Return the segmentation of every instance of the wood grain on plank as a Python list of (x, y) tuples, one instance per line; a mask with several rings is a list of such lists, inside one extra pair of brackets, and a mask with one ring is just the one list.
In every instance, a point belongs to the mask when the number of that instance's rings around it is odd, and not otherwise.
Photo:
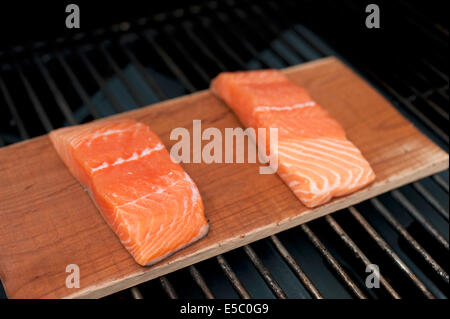
[[(307, 88), (315, 100), (328, 110), (345, 128), (349, 138), (362, 152), (372, 166), (377, 176), (377, 181), (365, 189), (312, 210), (303, 206), (277, 175), (262, 175), (258, 174), (259, 164), (182, 164), (198, 185), (204, 201), (206, 214), (210, 224), (210, 232), (204, 239), (152, 267), (142, 267), (136, 264), (104, 221), (81, 186), (70, 174), (52, 147), (47, 135), (0, 149), (0, 276), (9, 298), (48, 298), (101, 297), (176, 270), (362, 201), (366, 199), (434, 173), (448, 168), (448, 155), (423, 135), (405, 119), (378, 93), (348, 68), (334, 58), (327, 58), (285, 70), (290, 79)], [(169, 149), (176, 141), (169, 140), (170, 131), (177, 126), (192, 130), (193, 119), (201, 119), (203, 128), (216, 127), (223, 131), (227, 127), (239, 127), (240, 123), (226, 105), (208, 91), (204, 91), (115, 116), (132, 118), (145, 122), (160, 136)], [(66, 288), (67, 264), (78, 264), (81, 276), (81, 288)]]

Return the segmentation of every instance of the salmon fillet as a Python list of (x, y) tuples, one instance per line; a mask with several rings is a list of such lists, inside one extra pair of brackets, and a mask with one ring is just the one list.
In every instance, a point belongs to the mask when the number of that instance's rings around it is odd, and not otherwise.
[(375, 174), (367, 161), (355, 145), (348, 140), (342, 126), (323, 108), (315, 102), (304, 88), (292, 82), (282, 73), (276, 70), (262, 70), (258, 71), (234, 72), (221, 73), (211, 82), (211, 88), (214, 93), (226, 102), (246, 127), (259, 128), (278, 128), (278, 149), (273, 149), (278, 159), (278, 168), (277, 173), (301, 201), (305, 206), (314, 207), (326, 203), (334, 197), (349, 194), (371, 183), (375, 178)]
[(202, 200), (197, 186), (179, 164), (173, 162), (159, 137), (145, 124), (131, 120), (107, 120), (55, 130), (50, 133), (50, 138), (57, 152), (72, 174), (86, 189), (105, 220), (138, 264), (147, 266), (155, 263), (205, 236), (208, 231), (208, 224), (205, 218)]

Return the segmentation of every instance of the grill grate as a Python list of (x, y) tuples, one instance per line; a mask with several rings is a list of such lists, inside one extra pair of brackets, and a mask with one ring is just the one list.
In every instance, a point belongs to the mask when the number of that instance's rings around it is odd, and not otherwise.
[[(86, 33), (79, 33), (73, 38), (0, 52), (0, 105), (0, 145), (6, 145), (48, 132), (54, 128), (84, 122), (207, 88), (211, 79), (220, 71), (263, 68), (281, 68), (330, 55), (337, 55), (370, 81), (409, 119), (440, 146), (448, 151), (448, 76), (443, 70), (448, 70), (448, 29), (422, 13), (421, 9), (402, 2), (383, 3), (382, 11), (400, 12), (401, 26), (391, 35), (382, 35), (387, 45), (399, 40), (408, 46), (396, 45), (384, 59), (382, 50), (367, 46), (364, 32), (350, 32), (352, 40), (342, 34), (365, 11), (348, 0), (338, 6), (332, 1), (325, 2), (335, 16), (346, 17), (349, 22), (332, 31), (310, 18), (323, 15), (323, 19), (334, 19), (321, 11), (321, 6), (310, 1), (299, 2), (287, 1), (212, 1)], [(295, 228), (113, 295), (106, 298), (240, 298), (394, 298), (409, 297), (448, 298), (448, 171), (396, 190), (340, 212)], [(379, 265), (382, 274), (381, 289), (369, 289), (365, 287), (366, 266), (372, 263)], [(420, 39), (414, 42), (429, 45), (429, 51), (416, 50), (409, 41), (412, 34)], [(354, 42), (363, 44), (355, 49)]]

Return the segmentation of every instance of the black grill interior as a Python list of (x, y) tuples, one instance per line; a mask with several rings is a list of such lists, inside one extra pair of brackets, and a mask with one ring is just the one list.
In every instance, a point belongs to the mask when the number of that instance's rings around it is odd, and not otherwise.
[[(0, 49), (0, 147), (46, 133), (57, 127), (88, 122), (94, 119), (133, 109), (207, 88), (212, 77), (222, 71), (265, 68), (281, 68), (332, 55), (339, 57), (372, 84), (424, 133), (448, 153), (448, 23), (440, 6), (431, 2), (379, 1), (382, 29), (368, 29), (364, 25), (366, 3), (357, 1), (202, 1), (138, 18), (125, 18), (118, 23), (49, 40), (29, 42)], [(168, 275), (107, 297), (115, 299), (138, 298), (362, 298), (448, 298), (448, 185), (449, 175), (446, 171), (363, 203), (349, 210), (344, 210)], [(384, 280), (380, 289), (369, 289), (365, 287), (366, 264), (378, 264)]]

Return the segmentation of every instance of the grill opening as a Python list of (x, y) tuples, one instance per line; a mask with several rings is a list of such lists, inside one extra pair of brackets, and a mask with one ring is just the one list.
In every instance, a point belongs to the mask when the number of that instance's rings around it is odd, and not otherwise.
[[(436, 8), (422, 4), (399, 1), (380, 1), (383, 29), (373, 32), (363, 27), (365, 12), (362, 4), (350, 1), (230, 1), (203, 1), (158, 14), (144, 17), (58, 39), (0, 50), (0, 147), (46, 133), (57, 127), (82, 123), (207, 88), (212, 77), (222, 71), (265, 68), (282, 68), (332, 55), (337, 56), (367, 80), (416, 126), (448, 153), (448, 63), (448, 26)], [(110, 299), (147, 298), (448, 298), (449, 174), (445, 171), (349, 208), (161, 277), (106, 297)], [(366, 267), (371, 264), (380, 265), (381, 289), (368, 289), (365, 284)]]

